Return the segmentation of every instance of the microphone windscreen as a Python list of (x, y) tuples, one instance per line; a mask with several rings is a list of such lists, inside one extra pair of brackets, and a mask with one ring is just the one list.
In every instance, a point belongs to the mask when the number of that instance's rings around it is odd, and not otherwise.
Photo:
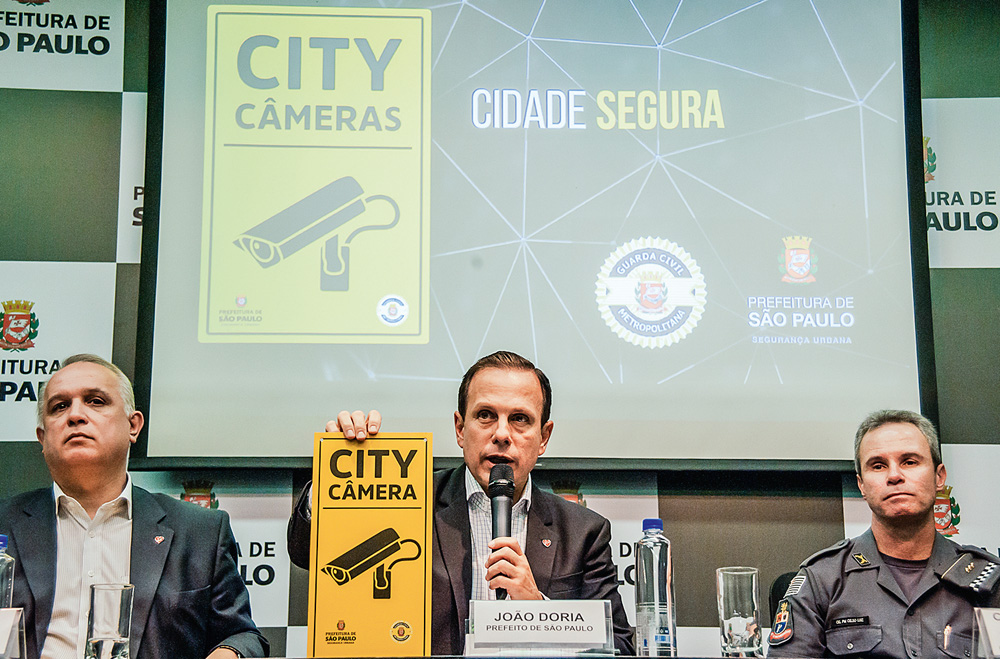
[(496, 464), (491, 468), (489, 483), (487, 489), (487, 495), (491, 498), (499, 496), (513, 497), (515, 489), (513, 468), (508, 464)]

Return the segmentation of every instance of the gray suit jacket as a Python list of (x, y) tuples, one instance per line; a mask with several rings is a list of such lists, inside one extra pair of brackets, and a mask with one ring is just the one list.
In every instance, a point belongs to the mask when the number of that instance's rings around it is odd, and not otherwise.
[[(616, 647), (624, 654), (633, 655), (632, 635), (617, 587), (617, 572), (612, 560), (610, 544), (610, 523), (599, 514), (533, 487), (525, 550), (538, 589), (551, 599), (607, 599), (611, 601)], [(471, 544), (471, 529), (465, 497), (464, 467), (435, 473), (435, 511), (433, 541), (432, 628), (431, 648), (434, 655), (461, 655), (464, 651), (464, 622), (468, 617), (472, 589)], [(288, 547), (293, 563), (308, 568), (310, 524), (304, 513), (304, 497), (300, 496), (293, 512), (288, 531)], [(546, 547), (542, 540), (552, 541)]]
[[(247, 657), (267, 657), (268, 644), (251, 620), (248, 592), (237, 570), (235, 542), (226, 512), (208, 510), (133, 486), (133, 509), (130, 579), (135, 587), (130, 637), (130, 654), (137, 659), (156, 659), (160, 657), (203, 659), (218, 645), (231, 646)], [(52, 613), (56, 574), (56, 531), (55, 504), (51, 487), (22, 494), (0, 504), (0, 532), (9, 536), (8, 551), (15, 560), (14, 607), (24, 607), (28, 659), (39, 657)]]

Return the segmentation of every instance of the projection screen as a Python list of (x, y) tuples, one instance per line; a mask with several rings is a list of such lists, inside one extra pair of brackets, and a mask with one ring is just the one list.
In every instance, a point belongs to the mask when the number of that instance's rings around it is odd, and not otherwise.
[(341, 409), (380, 409), (387, 430), (435, 432), (438, 457), (459, 456), (452, 422), (459, 379), (478, 357), (503, 348), (531, 359), (552, 378), (555, 430), (545, 458), (847, 460), (854, 428), (866, 413), (881, 406), (918, 409), (934, 376), (917, 356), (922, 313), (913, 303), (926, 295), (926, 245), (912, 245), (908, 182), (919, 185), (919, 131), (907, 141), (906, 118), (919, 99), (905, 96), (903, 19), (899, 0), (424, 2), (358, 3), (309, 2), (219, 3), (174, 0), (154, 9), (152, 58), (163, 78), (150, 77), (150, 138), (138, 368), (140, 393), (149, 418), (145, 458), (297, 459), (311, 454), (312, 435)]

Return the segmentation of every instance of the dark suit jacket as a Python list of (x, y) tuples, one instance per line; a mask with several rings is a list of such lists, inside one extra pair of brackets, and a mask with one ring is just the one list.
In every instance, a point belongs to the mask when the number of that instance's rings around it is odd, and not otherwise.
[[(218, 645), (229, 645), (247, 657), (267, 657), (268, 644), (251, 620), (248, 592), (237, 570), (235, 542), (226, 512), (208, 510), (133, 486), (130, 578), (135, 588), (130, 637), (130, 655), (136, 659), (181, 658), (203, 659)], [(22, 494), (0, 504), (0, 532), (9, 535), (8, 551), (15, 560), (14, 607), (24, 607), (28, 659), (36, 659), (44, 642), (52, 611), (56, 577), (56, 525), (54, 496), (51, 487)], [(86, 617), (81, 615), (81, 624), (86, 624)]]
[[(599, 514), (533, 487), (524, 551), (539, 590), (551, 599), (611, 600), (616, 647), (624, 654), (633, 654), (632, 635), (617, 587), (617, 572), (612, 560), (610, 544), (610, 523)], [(433, 655), (461, 655), (464, 651), (464, 622), (469, 614), (469, 602), (472, 590), (471, 531), (466, 497), (464, 467), (435, 473), (435, 515), (433, 539), (432, 631), (431, 646)], [(301, 494), (289, 522), (288, 547), (292, 562), (308, 569), (310, 523), (305, 515), (304, 498)], [(544, 539), (552, 540), (548, 548), (542, 543)]]

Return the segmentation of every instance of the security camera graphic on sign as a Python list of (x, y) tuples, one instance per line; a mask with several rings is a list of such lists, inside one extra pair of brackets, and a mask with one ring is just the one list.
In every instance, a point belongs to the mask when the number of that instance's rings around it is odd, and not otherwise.
[[(363, 198), (364, 192), (359, 183), (351, 176), (345, 176), (328, 184), (243, 233), (233, 243), (244, 250), (264, 269), (274, 266), (315, 242), (322, 241), (320, 252), (320, 289), (324, 291), (347, 291), (349, 284), (350, 242), (363, 231), (390, 229), (398, 223), (400, 216), (399, 207), (393, 199), (384, 195), (373, 195)], [(393, 217), (390, 223), (364, 225), (351, 232), (340, 245), (340, 228), (366, 210), (366, 204), (382, 200), (392, 207)]]
[[(418, 542), (410, 539), (400, 540), (398, 533), (393, 528), (387, 528), (348, 550), (323, 567), (321, 571), (333, 578), (338, 585), (344, 585), (371, 568), (376, 567), (373, 577), (373, 599), (391, 599), (391, 570), (397, 563), (416, 560), (421, 556), (421, 548)], [(403, 544), (412, 544), (416, 550), (415, 556), (397, 558), (388, 564), (384, 562), (401, 549)]]

